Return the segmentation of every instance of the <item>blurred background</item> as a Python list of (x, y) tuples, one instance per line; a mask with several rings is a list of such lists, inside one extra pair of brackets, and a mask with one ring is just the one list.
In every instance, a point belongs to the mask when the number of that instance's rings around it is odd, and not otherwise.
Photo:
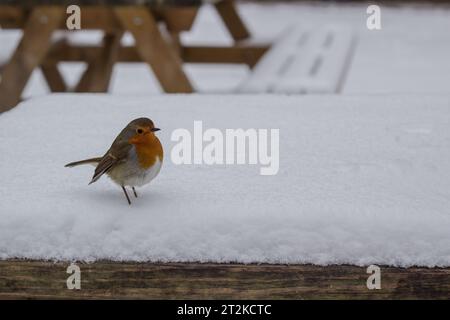
[[(241, 21), (248, 32), (248, 37), (233, 39), (217, 7), (217, 1), (204, 2), (200, 4), (191, 25), (177, 34), (178, 40), (185, 46), (213, 46), (223, 47), (262, 44), (266, 45), (263, 58), (251, 64), (208, 61), (209, 53), (204, 52), (206, 63), (185, 61), (182, 67), (195, 92), (204, 93), (318, 93), (363, 94), (392, 93), (430, 94), (450, 93), (450, 7), (446, 1), (379, 1), (381, 29), (369, 30), (367, 24), (369, 3), (358, 1), (256, 1), (231, 1)], [(156, 94), (164, 91), (149, 64), (117, 61), (113, 65), (107, 91), (112, 94)], [(56, 31), (51, 41), (65, 37), (71, 45), (86, 46), (101, 45), (104, 33), (100, 30), (84, 30), (83, 1), (81, 5), (81, 31)], [(14, 28), (9, 25), (0, 30), (0, 64), (3, 70), (11, 58), (23, 34), (21, 27)], [(73, 90), (88, 67), (90, 61), (57, 61), (57, 67), (65, 82), (65, 91)], [(51, 91), (41, 68), (35, 67), (23, 90), (22, 98), (45, 95)], [(318, 59), (317, 46), (312, 39), (320, 39), (322, 30), (332, 30), (336, 45)], [(290, 70), (287, 83), (279, 88), (273, 85), (262, 84), (264, 78), (275, 81), (273, 77), (283, 68)], [(317, 61), (330, 65), (321, 77), (326, 80), (312, 80), (303, 69), (317, 69)], [(134, 46), (134, 37), (126, 29), (121, 39), (122, 46)], [(5, 15), (6, 5), (19, 6), (25, 2), (29, 14), (30, 1), (3, 1), (1, 9)], [(286, 40), (290, 33), (297, 33), (298, 39)], [(164, 36), (164, 22), (160, 22), (159, 27)], [(304, 42), (301, 47), (295, 48), (295, 41)], [(276, 71), (270, 71), (271, 67), (282, 68)], [(288, 51), (294, 54), (289, 57)], [(284, 45), (276, 45), (284, 41)]]

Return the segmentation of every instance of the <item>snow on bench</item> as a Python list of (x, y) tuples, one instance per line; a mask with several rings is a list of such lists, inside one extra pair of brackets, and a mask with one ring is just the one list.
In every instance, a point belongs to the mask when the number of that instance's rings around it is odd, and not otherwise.
[[(59, 94), (25, 101), (16, 108), (0, 115), (0, 258), (95, 259), (168, 261), (263, 262), (332, 264), (347, 263), (361, 265), (372, 264), (450, 266), (450, 96), (417, 96), (255, 95), (196, 95), (124, 96)], [(150, 185), (138, 189), (139, 196), (130, 207), (119, 188), (106, 177), (88, 186), (94, 167), (64, 168), (67, 162), (103, 154), (121, 129), (133, 118), (149, 116), (162, 131), (158, 131), (165, 150), (165, 157), (161, 173)], [(184, 128), (192, 133), (196, 120), (203, 121), (203, 132), (214, 127), (223, 133), (228, 129), (279, 129), (279, 172), (275, 175), (260, 175), (260, 165), (177, 165), (171, 161), (171, 152), (177, 143), (170, 138), (175, 129)]]
[(258, 63), (252, 71), (250, 75), (239, 88), (239, 92), (247, 93), (258, 92), (293, 93), (334, 93), (339, 91), (347, 68), (350, 61), (355, 41), (353, 34), (350, 29), (339, 27), (323, 27), (318, 29), (310, 30), (298, 26), (289, 28), (280, 39)]

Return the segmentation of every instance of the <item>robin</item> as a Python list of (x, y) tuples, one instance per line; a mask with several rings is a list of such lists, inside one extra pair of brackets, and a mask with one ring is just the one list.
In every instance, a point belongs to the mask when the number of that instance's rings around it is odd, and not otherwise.
[(147, 118), (139, 118), (130, 122), (120, 133), (116, 138), (109, 149), (103, 157), (93, 158), (69, 163), (64, 167), (72, 167), (87, 164), (94, 164), (96, 167), (93, 177), (89, 184), (96, 182), (105, 172), (111, 179), (121, 187), (125, 195), (129, 205), (132, 205), (126, 189), (127, 186), (132, 188), (135, 197), (137, 198), (135, 187), (139, 187), (147, 184), (157, 176), (161, 168), (163, 157), (163, 149), (161, 144), (154, 132), (161, 130), (155, 127), (153, 121)]

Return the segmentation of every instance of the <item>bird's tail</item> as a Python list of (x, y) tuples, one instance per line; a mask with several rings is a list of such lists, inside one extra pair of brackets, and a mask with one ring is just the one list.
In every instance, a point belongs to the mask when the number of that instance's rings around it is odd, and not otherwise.
[(79, 165), (90, 164), (96, 164), (100, 162), (102, 158), (100, 157), (96, 157), (98, 158), (92, 158), (84, 160), (73, 162), (66, 164), (65, 167), (74, 167)]

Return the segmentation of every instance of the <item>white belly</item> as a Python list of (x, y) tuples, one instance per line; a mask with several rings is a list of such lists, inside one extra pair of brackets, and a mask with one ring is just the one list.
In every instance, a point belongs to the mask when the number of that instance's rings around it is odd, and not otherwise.
[(135, 154), (133, 149), (130, 153), (131, 157), (130, 157), (128, 162), (120, 165), (108, 172), (108, 176), (115, 182), (121, 186), (138, 187), (142, 186), (147, 184), (157, 176), (161, 168), (162, 163), (157, 156), (156, 163), (150, 167), (146, 169), (141, 169), (137, 158)]
[(161, 168), (162, 164), (159, 160), (160, 159), (157, 159), (154, 165), (150, 167), (147, 169), (142, 169), (136, 174), (132, 176), (126, 177), (124, 180), (124, 186), (128, 186), (132, 187), (134, 186), (139, 187), (147, 184), (157, 176)]

